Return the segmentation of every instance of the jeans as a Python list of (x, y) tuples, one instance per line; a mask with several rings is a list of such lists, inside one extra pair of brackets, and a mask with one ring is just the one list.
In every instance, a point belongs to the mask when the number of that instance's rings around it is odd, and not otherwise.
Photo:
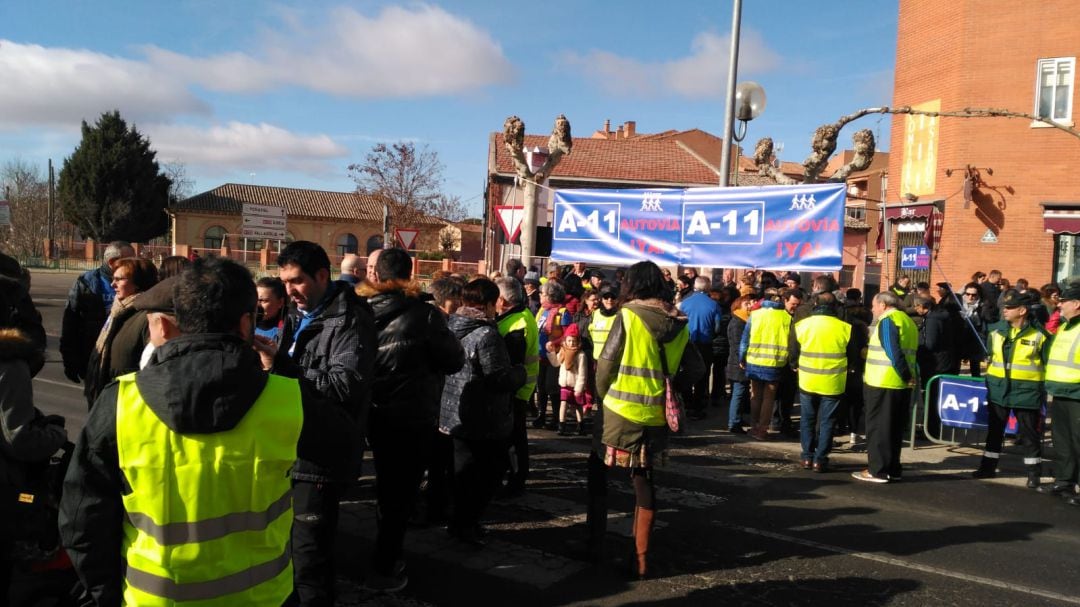
[(828, 455), (831, 451), (833, 432), (840, 395), (830, 396), (808, 393), (800, 390), (800, 429), (802, 453), (801, 460), (810, 460), (823, 464), (827, 463)]
[(728, 425), (729, 429), (741, 424), (742, 418), (742, 412), (746, 409), (749, 402), (750, 386), (748, 381), (732, 381), (732, 386), (731, 399), (729, 405)]

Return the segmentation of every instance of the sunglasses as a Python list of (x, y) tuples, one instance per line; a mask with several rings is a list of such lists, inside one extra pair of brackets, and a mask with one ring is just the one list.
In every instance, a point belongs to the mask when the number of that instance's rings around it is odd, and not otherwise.
[(979, 294), (975, 292), (965, 292), (964, 294), (965, 296), (974, 297), (978, 296)]

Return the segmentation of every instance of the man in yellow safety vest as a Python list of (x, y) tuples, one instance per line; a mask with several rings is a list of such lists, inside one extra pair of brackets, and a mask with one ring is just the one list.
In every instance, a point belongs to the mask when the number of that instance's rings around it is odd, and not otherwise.
[(1050, 344), (1045, 378), (1047, 391), (1053, 396), (1051, 416), (1053, 421), (1052, 432), (1056, 461), (1054, 483), (1037, 488), (1040, 493), (1064, 496), (1069, 505), (1080, 506), (1080, 498), (1075, 493), (1078, 477), (1080, 457), (1080, 284), (1063, 285), (1060, 301), (1060, 309), (1063, 322), (1059, 327)]

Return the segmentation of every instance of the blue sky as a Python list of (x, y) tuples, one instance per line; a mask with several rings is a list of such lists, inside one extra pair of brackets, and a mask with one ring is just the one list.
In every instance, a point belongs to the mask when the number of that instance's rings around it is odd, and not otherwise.
[[(446, 192), (460, 196), (475, 215), (479, 212), (486, 168), (488, 133), (500, 130), (507, 115), (521, 116), (529, 133), (548, 134), (556, 115), (566, 114), (576, 136), (588, 136), (610, 119), (614, 126), (633, 119), (639, 132), (697, 128), (721, 134), (732, 3), (673, 0), (615, 2), (556, 0), (526, 3), (486, 0), (430, 3), (208, 0), (161, 2), (39, 0), (0, 3), (0, 163), (16, 158), (44, 167), (51, 156), (58, 167), (79, 141), (79, 122), (115, 108), (149, 138), (161, 161), (181, 161), (200, 192), (230, 182), (345, 191), (353, 188), (346, 165), (361, 161), (374, 143), (406, 139), (431, 146), (445, 163)], [(802, 162), (815, 127), (859, 108), (891, 103), (897, 16), (897, 0), (855, 1), (744, 0), (739, 80), (757, 80), (769, 97), (764, 114), (750, 124), (744, 149), (766, 134), (784, 144), (782, 159)], [(861, 120), (856, 127), (875, 129), (881, 150), (888, 150), (889, 122), (876, 116)], [(851, 141), (845, 129), (840, 146)]]

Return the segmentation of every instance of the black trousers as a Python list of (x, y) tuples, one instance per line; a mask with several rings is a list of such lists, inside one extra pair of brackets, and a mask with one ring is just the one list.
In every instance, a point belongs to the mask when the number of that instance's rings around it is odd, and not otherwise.
[(700, 411), (704, 411), (709, 404), (710, 396), (710, 374), (713, 364), (712, 348), (711, 343), (696, 343), (692, 345), (697, 349), (700, 356), (705, 365), (705, 373), (693, 386), (691, 393), (686, 401), (688, 410)]
[(872, 475), (883, 478), (900, 476), (902, 471), (900, 459), (903, 435), (909, 413), (911, 389), (888, 389), (865, 385), (864, 395), (868, 460), (868, 469)]
[(413, 511), (425, 467), (429, 460), (434, 428), (429, 424), (411, 424), (389, 419), (373, 408), (369, 417), (368, 439), (372, 448), (376, 477), (377, 520), (378, 528), (372, 564), (378, 575), (392, 576), (396, 561), (400, 559), (408, 520)]
[(719, 354), (714, 354), (710, 353), (713, 362), (712, 371), (711, 401), (713, 406), (719, 406), (728, 403), (726, 369), (726, 365), (728, 356), (727, 351)]
[(549, 402), (551, 406), (553, 419), (557, 418), (560, 401), (560, 391), (558, 383), (559, 369), (550, 365), (542, 356), (539, 367), (536, 390), (536, 404), (539, 412), (538, 416), (543, 419)]
[(452, 485), (453, 467), (453, 445), (450, 436), (434, 430), (432, 434), (432, 439), (427, 468), (427, 481), (425, 494), (426, 514), (429, 523), (445, 521), (448, 514), (448, 502)]
[(453, 491), (455, 504), (452, 520), (452, 527), (459, 530), (465, 530), (477, 526), (495, 491), (499, 478), (506, 464), (505, 440), (495, 440), (471, 439), (453, 437), (454, 468)]
[(526, 417), (527, 401), (514, 397), (512, 401), (513, 417), (513, 426), (508, 449), (509, 472), (507, 486), (510, 490), (518, 490), (523, 489), (529, 474), (529, 456)]
[(1001, 455), (1004, 433), (1007, 425), (1010, 411), (1015, 414), (1017, 421), (1018, 438), (1023, 438), (1021, 451), (1027, 465), (1040, 465), (1042, 448), (1038, 427), (1040, 413), (1039, 409), (1008, 408), (994, 403), (990, 403), (987, 434), (985, 448), (987, 454)]
[(334, 556), (334, 541), (336, 537), (342, 484), (333, 482), (319, 483), (300, 480), (293, 480), (293, 499), (294, 521), (291, 533), (292, 556), (294, 571), (294, 596), (300, 606), (321, 606), (334, 604), (335, 575)]
[(865, 434), (864, 403), (864, 391), (861, 371), (848, 371), (845, 390), (841, 400), (840, 414), (838, 416), (838, 433), (846, 433)]
[(784, 366), (781, 370), (781, 375), (777, 385), (777, 406), (774, 411), (773, 421), (781, 432), (787, 432), (794, 429), (791, 421), (794, 405), (798, 397), (798, 376), (789, 366)]
[(1080, 400), (1055, 396), (1052, 405), (1052, 435), (1056, 457), (1055, 474), (1055, 482), (1060, 483), (1068, 483), (1073, 484), (1078, 482), (1078, 458), (1080, 458)]

